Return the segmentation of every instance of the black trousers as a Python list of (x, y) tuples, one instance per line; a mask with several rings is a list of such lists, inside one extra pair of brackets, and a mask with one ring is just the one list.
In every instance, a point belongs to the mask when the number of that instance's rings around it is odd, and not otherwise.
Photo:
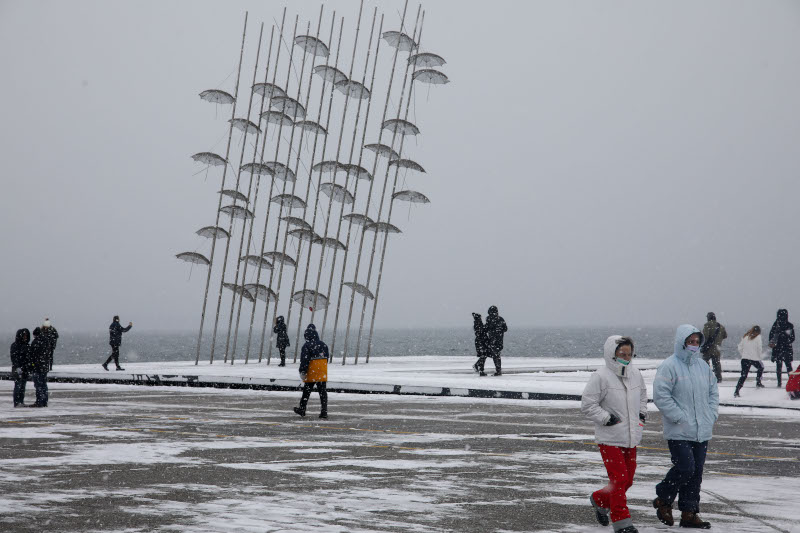
[(299, 407), (302, 412), (305, 413), (307, 404), (309, 400), (311, 393), (315, 386), (319, 394), (321, 405), (321, 413), (327, 413), (327, 401), (328, 397), (327, 392), (327, 382), (311, 382), (309, 383), (304, 383)]
[(285, 365), (285, 358), (286, 348), (284, 347), (280, 347), (278, 348), (281, 362), (280, 363), (281, 366)]
[(737, 391), (741, 389), (748, 375), (751, 366), (755, 367), (757, 371), (756, 379), (756, 383), (761, 384), (763, 372), (764, 372), (764, 366), (761, 362), (756, 360), (742, 359), (741, 362), (741, 374), (735, 390)]
[(32, 374), (32, 377), (36, 391), (36, 400), (35, 404), (41, 406), (47, 406), (49, 399), (49, 391), (47, 381), (47, 372), (37, 372)]
[(782, 382), (782, 365), (785, 364), (787, 374), (793, 370), (792, 366), (791, 361), (785, 361), (782, 359), (776, 359), (776, 366), (777, 380), (779, 387)]
[(14, 378), (13, 403), (15, 407), (24, 403), (25, 391), (27, 382), (29, 378), (28, 372), (24, 371), (20, 373), (14, 372)]
[(487, 357), (491, 357), (493, 361), (495, 368), (496, 372), (501, 372), (501, 358), (499, 350), (496, 352), (492, 351), (489, 353), (485, 353), (479, 356), (476, 366), (480, 372), (484, 372), (485, 365), (485, 361)]
[(119, 346), (111, 345), (112, 352), (111, 354), (104, 364), (106, 366), (113, 360), (116, 366), (116, 368), (120, 368), (119, 359)]

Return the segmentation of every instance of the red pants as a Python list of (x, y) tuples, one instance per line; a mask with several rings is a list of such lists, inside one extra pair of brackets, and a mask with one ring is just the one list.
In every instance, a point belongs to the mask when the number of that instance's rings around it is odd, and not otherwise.
[(636, 467), (636, 448), (626, 448), (599, 444), (600, 451), (607, 471), (610, 482), (607, 486), (593, 493), (593, 497), (598, 506), (610, 510), (611, 522), (617, 522), (631, 517), (627, 505), (626, 492), (632, 485)]

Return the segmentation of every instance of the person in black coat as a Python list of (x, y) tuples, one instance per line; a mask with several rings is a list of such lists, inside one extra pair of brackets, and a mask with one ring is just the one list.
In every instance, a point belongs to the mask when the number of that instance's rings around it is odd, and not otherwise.
[(499, 316), (498, 308), (494, 305), (489, 308), (485, 326), (488, 343), (489, 353), (493, 360), (495, 365), (496, 371), (494, 375), (498, 376), (502, 375), (501, 366), (501, 358), (500, 354), (503, 349), (503, 343), (504, 333), (508, 331), (505, 320)]
[(277, 335), (277, 347), (279, 351), (281, 361), (278, 366), (285, 367), (285, 352), (287, 347), (290, 346), (289, 338), (287, 332), (287, 328), (283, 316), (277, 316), (276, 323), (273, 329), (273, 333)]
[(47, 376), (52, 366), (53, 352), (53, 341), (51, 336), (46, 327), (38, 327), (34, 329), (32, 342), (29, 349), (29, 354), (30, 372), (36, 391), (36, 401), (31, 407), (47, 407), (49, 398), (49, 394), (47, 382)]
[(25, 328), (17, 331), (15, 341), (10, 348), (10, 354), (12, 365), (12, 376), (14, 381), (13, 402), (14, 407), (25, 407), (24, 400), (26, 384), (29, 377), (30, 363), (30, 331)]
[(328, 419), (327, 408), (327, 367), (329, 355), (328, 347), (319, 337), (314, 324), (309, 324), (304, 334), (305, 342), (302, 348), (299, 370), (300, 376), (304, 383), (299, 407), (294, 407), (294, 412), (301, 416), (305, 416), (307, 404), (312, 390), (316, 387), (319, 394), (321, 406), (320, 418)]
[(473, 319), (473, 328), (475, 336), (475, 347), (478, 358), (477, 362), (473, 365), (473, 369), (481, 376), (487, 376), (484, 370), (485, 360), (489, 355), (488, 341), (485, 328), (480, 314), (476, 313), (472, 313)]
[(782, 378), (782, 364), (786, 364), (787, 374), (792, 371), (793, 351), (792, 344), (795, 340), (795, 334), (793, 324), (788, 321), (788, 311), (784, 309), (777, 310), (777, 317), (770, 331), (769, 338), (769, 346), (772, 350), (771, 361), (776, 363), (777, 381), (777, 385), (780, 389)]
[(46, 318), (41, 327), (35, 328), (33, 334), (34, 338), (39, 337), (41, 338), (41, 343), (42, 357), (46, 357), (48, 366), (47, 371), (52, 371), (54, 357), (53, 357), (59, 335), (55, 327), (52, 326), (49, 318)]
[(129, 331), (132, 327), (132, 322), (130, 322), (128, 327), (123, 328), (119, 322), (120, 320), (119, 316), (114, 316), (111, 324), (109, 327), (109, 332), (110, 338), (109, 342), (112, 351), (111, 354), (102, 366), (108, 372), (108, 364), (113, 360), (115, 363), (117, 372), (125, 370), (119, 365), (119, 347), (121, 346), (122, 334)]

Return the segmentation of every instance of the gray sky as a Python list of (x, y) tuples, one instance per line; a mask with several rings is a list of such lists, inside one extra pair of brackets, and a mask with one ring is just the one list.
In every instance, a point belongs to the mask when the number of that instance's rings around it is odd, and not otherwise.
[[(800, 4), (792, 1), (622, 2), (463, 2), (427, 1), (423, 49), (445, 56), (450, 85), (417, 91), (414, 114), (421, 131), (412, 154), (428, 171), (412, 185), (432, 199), (431, 205), (397, 209), (393, 219), (405, 231), (389, 244), (377, 324), (381, 327), (470, 325), (470, 311), (484, 312), (493, 303), (513, 326), (701, 323), (709, 309), (728, 323), (769, 325), (778, 306), (799, 309), (797, 215), (800, 170)], [(57, 327), (85, 330), (105, 327), (114, 313), (146, 329), (197, 329), (205, 275), (174, 258), (174, 253), (203, 248), (194, 230), (213, 221), (219, 175), (200, 173), (190, 154), (215, 147), (222, 152), (229, 110), (199, 101), (198, 92), (214, 87), (232, 91), (244, 11), (251, 11), (250, 39), (256, 39), (256, 23), (279, 21), (283, 4), (276, 2), (85, 2), (1, 1), (0, 6), (0, 83), (2, 160), (0, 325), (4, 331), (35, 325), (48, 315)], [(339, 1), (325, 4), (345, 16), (345, 32), (352, 31), (359, 4)], [(398, 29), (402, 2), (381, 2), (387, 29)], [(299, 4), (301, 22), (316, 21), (319, 2)]]

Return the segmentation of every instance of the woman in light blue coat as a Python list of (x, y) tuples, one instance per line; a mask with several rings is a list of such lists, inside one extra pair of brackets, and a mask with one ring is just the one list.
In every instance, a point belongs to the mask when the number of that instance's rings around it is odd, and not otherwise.
[(672, 467), (662, 482), (656, 486), (657, 497), (653, 502), (659, 520), (671, 527), (674, 523), (672, 512), (672, 505), (677, 495), (679, 508), (682, 512), (680, 527), (710, 529), (710, 523), (699, 519), (700, 487), (708, 443), (712, 437), (713, 426), (718, 417), (719, 398), (716, 378), (708, 365), (701, 359), (699, 349), (704, 336), (692, 325), (681, 325), (677, 329), (673, 354), (659, 366), (653, 385), (653, 399), (663, 418), (663, 432), (671, 453)]

